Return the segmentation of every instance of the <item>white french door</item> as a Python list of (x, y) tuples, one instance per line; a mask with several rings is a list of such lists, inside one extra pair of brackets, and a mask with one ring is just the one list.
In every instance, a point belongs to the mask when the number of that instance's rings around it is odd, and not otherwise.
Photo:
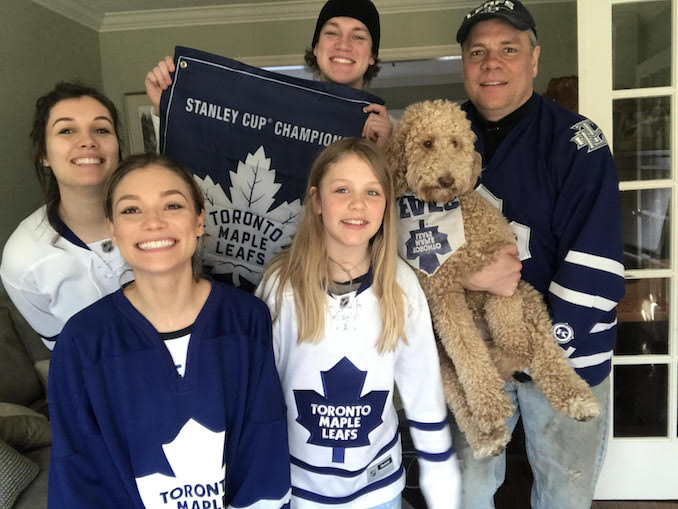
[(678, 149), (676, 37), (678, 0), (578, 0), (578, 35), (580, 112), (589, 117), (602, 128), (612, 148), (619, 173), (624, 235), (624, 262), (626, 273), (626, 295), (618, 307), (618, 337), (612, 364), (612, 414), (608, 454), (596, 492), (595, 499), (678, 499), (678, 338), (678, 295), (676, 257), (678, 253), (678, 219), (676, 215), (677, 168), (676, 153)]

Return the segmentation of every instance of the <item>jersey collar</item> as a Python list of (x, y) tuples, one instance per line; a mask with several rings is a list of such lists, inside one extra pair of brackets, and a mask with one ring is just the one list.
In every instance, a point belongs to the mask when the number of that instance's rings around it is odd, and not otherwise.
[(56, 218), (57, 227), (58, 225), (57, 231), (59, 231), (62, 237), (73, 244), (77, 246), (85, 249), (90, 250), (89, 246), (82, 241), (62, 220), (58, 215)]

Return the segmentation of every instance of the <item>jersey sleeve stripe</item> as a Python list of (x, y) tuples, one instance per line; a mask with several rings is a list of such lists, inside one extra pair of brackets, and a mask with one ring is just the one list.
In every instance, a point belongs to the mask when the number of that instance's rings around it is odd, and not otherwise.
[(609, 351), (591, 355), (572, 358), (568, 359), (569, 364), (574, 368), (584, 368), (598, 365), (603, 363), (607, 361), (612, 358), (613, 351)]
[(430, 453), (418, 450), (417, 451), (417, 456), (422, 459), (434, 462), (443, 462), (448, 460), (454, 453), (454, 448), (451, 448), (441, 453)]
[(567, 302), (580, 306), (597, 309), (605, 311), (610, 311), (615, 308), (617, 302), (595, 295), (591, 295), (566, 288), (552, 281), (548, 289), (552, 294)]
[(592, 334), (602, 332), (611, 329), (617, 325), (617, 320), (616, 318), (613, 322), (609, 323), (600, 322), (595, 324), (591, 329), (589, 332)]
[(580, 265), (614, 274), (623, 278), (624, 276), (624, 268), (623, 264), (615, 260), (608, 258), (572, 250), (565, 256), (565, 261), (573, 264)]
[(436, 431), (444, 429), (447, 425), (447, 419), (440, 422), (433, 423), (417, 422), (419, 421), (407, 420), (410, 427), (425, 431)]

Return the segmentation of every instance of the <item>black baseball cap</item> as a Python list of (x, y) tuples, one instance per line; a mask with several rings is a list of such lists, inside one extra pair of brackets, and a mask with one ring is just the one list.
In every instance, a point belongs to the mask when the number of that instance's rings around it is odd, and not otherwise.
[(458, 43), (463, 44), (473, 26), (479, 22), (494, 18), (502, 18), (519, 30), (532, 30), (536, 37), (536, 25), (534, 19), (530, 13), (519, 0), (490, 0), (484, 2), (466, 15), (457, 33), (456, 38)]

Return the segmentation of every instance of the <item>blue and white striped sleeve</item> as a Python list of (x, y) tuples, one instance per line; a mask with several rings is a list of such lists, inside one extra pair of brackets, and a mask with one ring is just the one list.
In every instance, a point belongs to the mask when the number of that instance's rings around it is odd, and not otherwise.
[(414, 283), (408, 288), (403, 288), (409, 300), (409, 307), (406, 317), (406, 331), (408, 343), (399, 354), (395, 369), (395, 378), (410, 427), (410, 432), (416, 449), (420, 473), (420, 487), (429, 508), (434, 509), (440, 508), (451, 509), (458, 507), (460, 491), (460, 476), (450, 431), (447, 421), (447, 408), (443, 392), (439, 363), (429, 310), (424, 294), (415, 276), (411, 274)]
[(558, 264), (548, 290), (548, 302), (552, 312), (554, 337), (564, 349), (571, 365), (591, 385), (597, 385), (608, 375), (616, 333), (616, 306), (625, 293), (620, 199), (617, 174), (611, 155), (606, 145), (592, 151), (578, 150), (568, 158), (570, 167), (562, 183), (553, 216), (553, 230), (558, 239)]

